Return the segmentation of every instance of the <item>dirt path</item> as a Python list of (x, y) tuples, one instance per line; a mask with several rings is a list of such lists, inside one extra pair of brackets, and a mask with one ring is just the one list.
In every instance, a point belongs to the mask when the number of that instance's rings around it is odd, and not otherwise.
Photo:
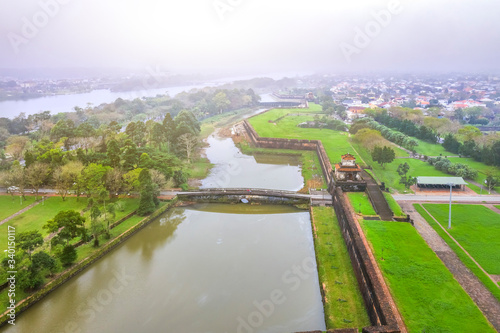
[(462, 262), (455, 253), (428, 223), (425, 219), (418, 214), (413, 207), (413, 202), (398, 202), (401, 206), (404, 212), (411, 215), (416, 229), (424, 239), (446, 266), (465, 291), (466, 291), (496, 330), (500, 332), (500, 303), (482, 283)]
[(19, 215), (25, 212), (34, 207), (40, 203), (42, 202), (40, 201), (36, 201), (23, 209), (4, 219), (5, 220), (0, 221), (0, 225), (1, 225), (9, 221)]
[(496, 208), (493, 204), (484, 204), (484, 206), (494, 211), (495, 212), (500, 214), (500, 209)]

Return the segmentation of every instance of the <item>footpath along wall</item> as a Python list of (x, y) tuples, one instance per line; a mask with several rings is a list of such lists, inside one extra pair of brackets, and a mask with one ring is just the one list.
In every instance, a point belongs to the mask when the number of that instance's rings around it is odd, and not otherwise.
[(377, 265), (373, 257), (369, 255), (370, 251), (360, 229), (350, 202), (345, 198), (341, 184), (335, 184), (331, 163), (320, 140), (306, 140), (271, 138), (261, 138), (247, 120), (244, 120), (243, 125), (252, 144), (258, 147), (265, 148), (305, 150), (316, 150), (323, 173), (328, 185), (328, 190), (333, 196), (333, 206), (341, 228), (343, 235), (365, 304), (372, 326), (363, 328), (363, 333), (396, 333), (405, 332), (403, 321), (397, 310)]

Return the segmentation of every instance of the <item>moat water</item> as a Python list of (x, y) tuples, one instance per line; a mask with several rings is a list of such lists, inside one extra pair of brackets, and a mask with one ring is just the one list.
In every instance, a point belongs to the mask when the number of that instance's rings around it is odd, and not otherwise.
[[(242, 332), (292, 332), (314, 330), (325, 330), (324, 314), (319, 286), (309, 212), (286, 206), (199, 204), (191, 206), (175, 208), (164, 214), (83, 272), (66, 283), (17, 318), (15, 326), (8, 325), (2, 328), (7, 332), (177, 332)], [(208, 187), (258, 187), (297, 190), (302, 187), (303, 181), (297, 161), (279, 159), (279, 161), (245, 156), (230, 141), (213, 136), (206, 155), (216, 166), (202, 185)], [(229, 173), (227, 168), (233, 164), (240, 167)]]

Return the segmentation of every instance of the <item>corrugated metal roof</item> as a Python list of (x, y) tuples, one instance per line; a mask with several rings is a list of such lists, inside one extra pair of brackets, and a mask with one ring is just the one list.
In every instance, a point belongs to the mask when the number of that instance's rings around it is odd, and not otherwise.
[(462, 177), (424, 177), (420, 176), (422, 177), (417, 177), (417, 184), (421, 184), (440, 185), (447, 185), (451, 183), (454, 185), (467, 185), (467, 184), (463, 179)]

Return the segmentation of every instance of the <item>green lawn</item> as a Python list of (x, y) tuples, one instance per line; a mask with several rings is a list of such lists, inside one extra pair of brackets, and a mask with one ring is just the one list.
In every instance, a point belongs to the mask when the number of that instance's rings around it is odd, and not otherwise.
[(403, 223), (372, 221), (363, 221), (362, 226), (370, 243), (374, 249), (374, 253), (410, 333), (411, 332), (495, 332), (481, 312), (440, 260), (410, 224)]
[(500, 209), (500, 205), (494, 205), (495, 208)]
[(467, 266), (489, 290), (500, 302), (500, 291), (499, 286), (490, 279), (477, 265), (445, 232), (424, 209), (420, 204), (415, 204), (413, 205), (416, 210), (429, 224), (441, 237), (450, 247), (457, 255), (463, 263), (463, 264)]
[(377, 214), (372, 205), (366, 192), (347, 192), (347, 195), (355, 212), (357, 213), (361, 213), (363, 215), (377, 215)]
[[(479, 205), (472, 205), (454, 204), (452, 207), (452, 228), (447, 230), (481, 266), (490, 274), (500, 275), (500, 215), (486, 207)], [(446, 228), (448, 224), (448, 204), (424, 204), (423, 206), (442, 226)]]
[(318, 264), (318, 271), (320, 283), (323, 287), (325, 292), (325, 302), (324, 306), (326, 323), (326, 329), (346, 328), (350, 327), (359, 328), (371, 325), (370, 324), (364, 304), (350, 260), (339, 225), (333, 210), (331, 207), (312, 207), (312, 217), (315, 237), (314, 238), (316, 257)]
[(444, 147), (440, 144), (434, 144), (412, 137), (412, 139), (415, 139), (419, 144), (415, 149), (417, 153), (421, 155), (432, 156), (440, 156), (441, 153), (443, 155), (441, 156), (450, 155), (455, 155), (445, 150)]
[(213, 166), (207, 158), (200, 158), (197, 160), (192, 162), (189, 167), (189, 178), (199, 179), (203, 179), (207, 177), (210, 171)]
[[(268, 121), (273, 121), (285, 113), (283, 109), (274, 109), (255, 117), (249, 118), (250, 123), (261, 137), (284, 138), (293, 139), (316, 140), (321, 140), (332, 164), (339, 162), (342, 154), (349, 153), (354, 153), (354, 149), (350, 142), (347, 132), (335, 131), (328, 129), (304, 128), (297, 127), (298, 124), (307, 121), (313, 120), (313, 116), (293, 116), (285, 117), (275, 124)], [(409, 156), (406, 152), (394, 146), (396, 156)], [(302, 114), (305, 111), (299, 110)], [(299, 111), (295, 110), (295, 113)]]
[(385, 197), (388, 203), (390, 208), (392, 211), (394, 216), (398, 217), (399, 216), (406, 216), (406, 214), (404, 214), (400, 206), (395, 200), (390, 193), (383, 192), (383, 194)]
[[(75, 197), (69, 197), (64, 201), (59, 197), (51, 197), (46, 199), (43, 204), (41, 203), (24, 213), (17, 216), (6, 223), (0, 226), (0, 234), (4, 235), (7, 234), (7, 226), (15, 226), (17, 234), (21, 232), (33, 230), (39, 230), (45, 238), (49, 233), (41, 227), (46, 224), (46, 222), (54, 217), (60, 210), (75, 210), (80, 211), (87, 206), (87, 198), (80, 198), (79, 202), (77, 202)], [(6, 248), (7, 239), (3, 237), (0, 240), (0, 249)]]
[(428, 163), (426, 162), (415, 159), (396, 159), (391, 163), (385, 165), (383, 169), (379, 164), (372, 161), (370, 153), (363, 147), (357, 144), (353, 143), (353, 146), (367, 164), (371, 165), (372, 168), (379, 181), (385, 182), (385, 185), (398, 191), (403, 193), (405, 189), (403, 185), (399, 184), (400, 177), (397, 172), (398, 165), (406, 162), (410, 167), (409, 175), (416, 177), (419, 176), (450, 176), (436, 169)]
[(6, 195), (0, 195), (0, 221), (12, 215), (22, 209), (35, 202), (35, 196), (26, 196), (26, 200), (21, 201), (20, 196), (14, 195), (16, 196)]
[[(7, 226), (14, 226), (16, 229), (16, 233), (32, 230), (39, 230), (45, 238), (48, 234), (48, 232), (42, 228), (48, 220), (52, 219), (60, 210), (72, 210), (81, 211), (88, 205), (88, 199), (85, 197), (80, 197), (78, 202), (76, 197), (67, 197), (64, 202), (60, 197), (51, 197), (31, 209), (21, 214), (4, 224), (0, 226), (0, 234), (7, 234)], [(115, 221), (120, 219), (134, 210), (137, 209), (139, 200), (138, 198), (123, 198), (125, 199), (118, 199), (124, 203), (124, 211), (116, 211)], [(0, 248), (6, 248), (7, 241), (6, 238), (0, 238)], [(87, 212), (85, 216), (88, 216), (89, 212)], [(87, 225), (91, 222), (87, 221)]]

